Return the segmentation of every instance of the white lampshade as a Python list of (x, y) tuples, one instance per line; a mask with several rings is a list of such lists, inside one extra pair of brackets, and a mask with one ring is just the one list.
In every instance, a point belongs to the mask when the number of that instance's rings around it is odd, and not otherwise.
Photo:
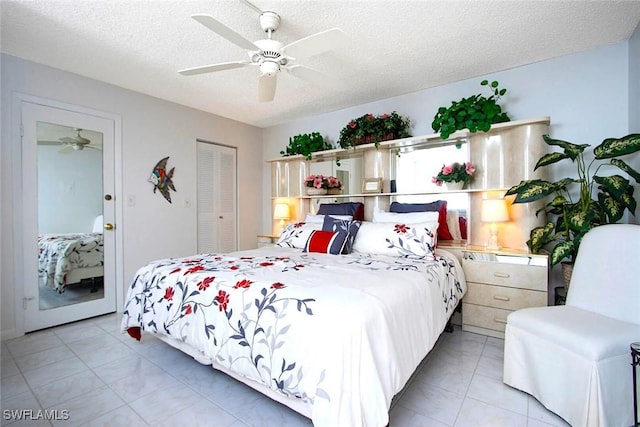
[(499, 198), (501, 199), (485, 199), (482, 201), (481, 216), (481, 221), (493, 223), (498, 222), (504, 222), (509, 221), (509, 217), (506, 203), (505, 199)]
[(287, 204), (282, 203), (278, 203), (275, 205), (274, 214), (274, 219), (286, 220), (290, 218), (290, 214), (289, 205)]

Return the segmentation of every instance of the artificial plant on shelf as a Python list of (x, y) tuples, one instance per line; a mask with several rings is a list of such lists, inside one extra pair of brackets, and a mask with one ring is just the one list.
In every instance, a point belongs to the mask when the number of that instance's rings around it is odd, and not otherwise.
[(578, 251), (582, 237), (593, 227), (600, 225), (619, 222), (626, 208), (634, 216), (637, 204), (634, 195), (634, 187), (629, 180), (620, 175), (605, 175), (599, 174), (604, 166), (613, 166), (629, 175), (636, 183), (640, 184), (640, 173), (618, 158), (640, 151), (640, 134), (631, 134), (621, 138), (608, 138), (593, 149), (594, 159), (586, 163), (585, 150), (590, 144), (574, 144), (563, 140), (553, 139), (548, 135), (542, 136), (547, 145), (561, 147), (563, 152), (551, 152), (544, 155), (539, 159), (533, 170), (550, 165), (565, 159), (571, 160), (577, 166), (577, 178), (564, 178), (555, 182), (538, 179), (523, 181), (509, 189), (505, 194), (515, 196), (514, 203), (527, 203), (550, 197), (550, 200), (536, 214), (544, 211), (549, 221), (543, 226), (532, 229), (527, 244), (532, 253), (538, 253), (547, 245), (551, 245), (549, 265), (553, 266), (565, 260), (572, 263)]
[(393, 139), (410, 137), (409, 128), (411, 123), (409, 119), (400, 115), (395, 110), (390, 114), (384, 114), (376, 116), (372, 114), (366, 114), (350, 121), (340, 132), (338, 143), (342, 148), (347, 148), (366, 143), (374, 143), (377, 149), (380, 141)]
[(446, 139), (453, 133), (458, 130), (467, 129), (473, 133), (480, 131), (488, 132), (492, 124), (510, 121), (508, 114), (502, 111), (502, 107), (496, 102), (507, 92), (506, 88), (499, 89), (499, 81), (493, 81), (489, 84), (488, 80), (484, 80), (479, 83), (483, 86), (488, 86), (491, 91), (492, 95), (486, 97), (481, 94), (476, 94), (467, 98), (463, 98), (459, 101), (452, 101), (451, 107), (440, 107), (437, 112), (432, 123), (432, 127), (435, 132), (439, 132), (442, 139)]
[(455, 162), (449, 165), (443, 165), (437, 175), (432, 178), (432, 182), (439, 186), (440, 186), (445, 182), (461, 182), (466, 185), (472, 178), (476, 170), (471, 162), (459, 163), (460, 162)]
[(311, 160), (312, 156), (312, 153), (320, 151), (330, 150), (334, 148), (332, 144), (325, 140), (319, 132), (313, 132), (309, 134), (300, 134), (289, 138), (289, 144), (286, 149), (280, 152), (281, 156), (290, 156), (299, 154), (304, 155), (307, 160)]

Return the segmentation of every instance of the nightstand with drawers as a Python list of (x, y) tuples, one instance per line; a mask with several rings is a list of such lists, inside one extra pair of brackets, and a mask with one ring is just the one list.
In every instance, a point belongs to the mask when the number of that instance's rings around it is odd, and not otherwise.
[(462, 329), (468, 331), (496, 337), (503, 338), (508, 314), (516, 310), (529, 307), (546, 306), (548, 299), (548, 256), (508, 251), (492, 251), (465, 249), (462, 253), (462, 262), (467, 284), (467, 291), (462, 302)]

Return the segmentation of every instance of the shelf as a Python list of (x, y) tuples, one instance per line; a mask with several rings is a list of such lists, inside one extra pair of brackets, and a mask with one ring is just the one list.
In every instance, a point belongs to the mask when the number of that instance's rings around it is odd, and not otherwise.
[[(466, 189), (450, 191), (449, 190), (441, 191), (419, 192), (388, 193), (369, 193), (347, 194), (332, 195), (310, 196), (306, 195), (296, 196), (286, 196), (290, 198), (307, 199), (326, 199), (341, 198), (364, 197), (372, 197), (385, 196), (389, 197), (396, 196), (415, 196), (428, 195), (451, 194), (464, 193), (462, 194), (489, 192), (506, 192), (508, 188), (499, 188), (497, 189)], [(282, 197), (272, 197), (272, 199), (284, 198)]]
[[(399, 139), (378, 142), (379, 148), (396, 148), (411, 147), (431, 142), (445, 143), (449, 142), (453, 143), (466, 141), (472, 135), (484, 133), (482, 132), (477, 132), (473, 134), (466, 129), (450, 134), (448, 139), (442, 140), (439, 133), (410, 137)], [(375, 143), (370, 143), (344, 149), (340, 148), (316, 152), (312, 153), (312, 160), (335, 160), (341, 158), (347, 158), (367, 150), (375, 149)], [(523, 125), (538, 123), (544, 123), (548, 125), (550, 122), (550, 117), (546, 116), (537, 119), (519, 120), (493, 124), (487, 133), (491, 133)], [(269, 159), (264, 162), (269, 163), (294, 160), (306, 160), (306, 157), (302, 155), (294, 155), (290, 156), (283, 156), (273, 159)]]

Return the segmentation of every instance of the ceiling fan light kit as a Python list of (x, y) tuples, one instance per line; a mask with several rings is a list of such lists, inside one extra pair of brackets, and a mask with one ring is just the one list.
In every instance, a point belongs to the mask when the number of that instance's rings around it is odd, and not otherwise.
[(279, 27), (281, 19), (276, 12), (266, 11), (259, 14), (259, 20), (262, 30), (267, 33), (267, 38), (252, 42), (209, 15), (203, 14), (195, 14), (191, 17), (212, 31), (247, 51), (249, 61), (239, 61), (222, 63), (184, 69), (177, 71), (183, 75), (188, 76), (251, 66), (258, 66), (260, 73), (258, 83), (258, 99), (262, 102), (271, 102), (275, 97), (278, 73), (283, 69), (299, 78), (323, 81), (325, 77), (320, 72), (296, 63), (299, 58), (313, 56), (343, 46), (346, 41), (346, 35), (341, 29), (335, 28), (314, 34), (293, 42), (285, 46), (282, 42), (272, 39), (272, 35)]

